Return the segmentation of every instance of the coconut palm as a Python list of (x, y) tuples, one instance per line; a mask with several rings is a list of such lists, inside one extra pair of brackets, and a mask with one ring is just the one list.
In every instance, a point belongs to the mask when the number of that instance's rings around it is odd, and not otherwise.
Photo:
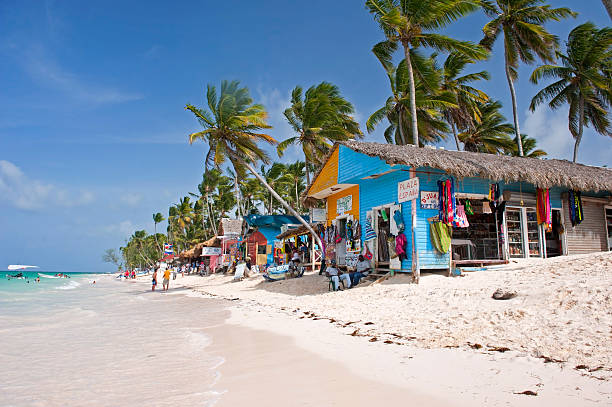
[(459, 134), (458, 137), (464, 144), (465, 151), (481, 152), (497, 154), (512, 150), (512, 140), (511, 136), (514, 132), (514, 128), (511, 124), (506, 122), (506, 119), (500, 111), (502, 106), (500, 102), (496, 101), (490, 101), (478, 107), (481, 115), (481, 120), (476, 122), (465, 131)]
[(490, 50), (497, 39), (502, 33), (504, 38), (504, 48), (505, 72), (510, 91), (512, 103), (515, 134), (518, 145), (519, 156), (523, 156), (523, 149), (521, 144), (517, 102), (514, 82), (518, 76), (518, 67), (519, 61), (530, 64), (535, 61), (536, 56), (545, 62), (552, 62), (558, 45), (558, 38), (546, 30), (543, 24), (550, 20), (557, 21), (577, 14), (565, 7), (552, 8), (542, 0), (481, 0), (486, 14), (492, 18), (483, 28), (484, 37), (480, 43)]
[(161, 247), (160, 247), (158, 242), (157, 239), (156, 225), (164, 221), (165, 219), (162, 214), (158, 212), (158, 213), (153, 214), (154, 228), (154, 234), (156, 243), (160, 251), (161, 251)]
[[(274, 190), (278, 191), (282, 188), (283, 184), (281, 178), (285, 169), (285, 165), (281, 163), (275, 162), (269, 167), (271, 168), (266, 169), (265, 165), (261, 165), (261, 173), (266, 181)], [(264, 191), (265, 195), (265, 199), (267, 206), (267, 214), (272, 214), (274, 207), (273, 203), (274, 199), (272, 194), (268, 191), (269, 192)]]
[(300, 210), (299, 196), (306, 186), (304, 184), (305, 163), (300, 161), (287, 165), (280, 180), (280, 181), (288, 186), (288, 197), (292, 196), (290, 200), (294, 202), (294, 206), (296, 210)]
[[(297, 86), (293, 89), (291, 99), (291, 106), (284, 111), (284, 116), (293, 129), (297, 136), (288, 138), (280, 143), (277, 148), (278, 155), (282, 156), (287, 147), (294, 144), (301, 145), (306, 161), (319, 166), (333, 143), (337, 141), (342, 141), (362, 136), (359, 126), (352, 116), (354, 109), (353, 105), (342, 97), (337, 86), (327, 82), (323, 82), (318, 85), (310, 87), (303, 95), (303, 87)], [(307, 183), (310, 184), (310, 173), (307, 167), (306, 172)]]
[(259, 131), (271, 128), (266, 121), (267, 113), (262, 105), (254, 104), (247, 88), (240, 88), (238, 81), (223, 81), (221, 87), (221, 93), (218, 97), (214, 86), (208, 85), (207, 92), (208, 110), (201, 109), (187, 104), (186, 109), (192, 112), (205, 130), (188, 135), (190, 144), (199, 139), (207, 143), (209, 147), (205, 162), (205, 168), (212, 164), (218, 168), (229, 159), (237, 174), (243, 174), (246, 167), (270, 192), (277, 200), (305, 226), (317, 241), (321, 248), (322, 244), (318, 236), (307, 222), (284, 200), (278, 195), (252, 165), (258, 161), (269, 163), (268, 155), (258, 145), (259, 140), (276, 145), (276, 140), (270, 136)]
[(531, 101), (530, 108), (533, 112), (537, 106), (545, 101), (549, 100), (549, 106), (553, 109), (569, 104), (569, 130), (575, 140), (573, 161), (576, 162), (579, 145), (582, 139), (584, 126), (592, 125), (595, 130), (603, 135), (612, 136), (612, 129), (609, 115), (610, 103), (612, 99), (612, 28), (597, 29), (594, 24), (589, 22), (578, 26), (570, 32), (566, 46), (566, 54), (556, 53), (563, 65), (544, 65), (535, 69), (531, 76), (531, 81), (536, 84), (544, 78), (557, 80), (539, 91)]
[[(529, 137), (525, 134), (521, 134), (522, 144), (525, 157), (535, 158), (539, 158), (547, 155), (547, 153), (543, 150), (536, 148), (537, 142), (534, 138)], [(515, 156), (519, 156), (518, 149), (518, 144), (514, 138), (510, 149), (506, 151), (506, 154)]]
[(411, 123), (411, 131), (414, 136), (414, 144), (419, 147), (419, 140), (415, 77), (412, 60), (412, 51), (421, 47), (430, 47), (440, 51), (457, 52), (474, 59), (484, 59), (487, 54), (484, 49), (471, 42), (458, 40), (439, 34), (430, 31), (442, 28), (479, 8), (479, 1), (466, 0), (366, 0), (366, 7), (378, 22), (386, 37), (386, 41), (382, 41), (374, 46), (373, 50), (384, 65), (390, 65), (392, 55), (397, 48), (398, 44), (402, 45), (406, 62), (408, 88), (407, 92)]
[(457, 129), (465, 129), (476, 122), (480, 121), (479, 103), (485, 103), (488, 99), (488, 95), (482, 91), (471, 86), (470, 83), (480, 80), (489, 80), (489, 72), (483, 71), (464, 75), (460, 75), (467, 65), (475, 61), (457, 53), (451, 53), (446, 59), (442, 67), (442, 81), (440, 85), (440, 89), (453, 95), (457, 106), (445, 108), (443, 112), (446, 121), (450, 124), (456, 144), (457, 150), (461, 150), (457, 133)]
[(435, 55), (428, 58), (424, 57), (417, 52), (413, 50), (412, 63), (419, 73), (415, 80), (415, 98), (418, 123), (418, 130), (415, 134), (410, 125), (412, 114), (411, 114), (407, 64), (403, 59), (396, 68), (392, 64), (384, 64), (389, 81), (392, 94), (387, 100), (384, 106), (376, 111), (367, 119), (366, 126), (368, 132), (372, 132), (381, 121), (386, 118), (389, 124), (384, 133), (387, 142), (402, 145), (410, 144), (420, 135), (420, 142), (425, 143), (437, 142), (445, 138), (449, 130), (440, 111), (457, 107), (456, 100), (450, 92), (440, 91), (441, 75), (435, 64)]
[(612, 0), (602, 0), (602, 4), (603, 3), (610, 18), (612, 21)]

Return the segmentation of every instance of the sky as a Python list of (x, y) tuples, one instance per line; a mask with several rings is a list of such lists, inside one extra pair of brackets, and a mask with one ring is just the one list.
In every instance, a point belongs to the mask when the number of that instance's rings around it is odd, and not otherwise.
[[(306, 2), (263, 0), (255, 2), (73, 1), (34, 1), (0, 0), (0, 270), (9, 264), (36, 264), (48, 270), (95, 272), (113, 271), (114, 267), (101, 261), (104, 249), (120, 247), (135, 230), (153, 231), (152, 213), (163, 212), (202, 182), (204, 143), (188, 144), (186, 135), (199, 130), (197, 121), (184, 108), (187, 103), (203, 106), (205, 85), (236, 79), (249, 88), (255, 101), (267, 107), (272, 136), (281, 141), (293, 135), (282, 115), (295, 85), (308, 87), (326, 80), (338, 85), (344, 97), (355, 105), (356, 117), (365, 133), (365, 119), (383, 104), (390, 93), (387, 77), (370, 49), (384, 37), (360, 0), (313, 0)], [(527, 81), (534, 66), (522, 66), (516, 86), (522, 132), (534, 137), (551, 158), (571, 159), (573, 141), (567, 129), (567, 110), (551, 111), (545, 106), (530, 114), (528, 103), (538, 89)], [(546, 26), (564, 42), (573, 27), (590, 20), (600, 27), (611, 24), (600, 0), (549, 1), (554, 7), (567, 6), (580, 13), (578, 17)], [(505, 116), (511, 121), (510, 97), (503, 69), (503, 52), (499, 41), (490, 60), (469, 67), (472, 71), (489, 70), (492, 79), (477, 86), (503, 103)], [(612, 165), (612, 140), (586, 129), (578, 161), (595, 165)], [(444, 32), (458, 39), (478, 41), (486, 18), (479, 12), (450, 25)], [(290, 162), (301, 158), (298, 148), (289, 149), (281, 161)], [(365, 137), (369, 141), (382, 141), (383, 126)], [(452, 139), (440, 144), (453, 149)], [(157, 230), (166, 231), (165, 221)]]

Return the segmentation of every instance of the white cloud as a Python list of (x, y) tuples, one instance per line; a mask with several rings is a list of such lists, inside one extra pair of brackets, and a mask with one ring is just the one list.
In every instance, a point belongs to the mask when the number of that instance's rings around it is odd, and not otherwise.
[(27, 73), (35, 80), (44, 86), (55, 89), (78, 101), (94, 104), (99, 104), (118, 103), (142, 99), (142, 95), (122, 91), (102, 84), (95, 80), (88, 81), (69, 71), (63, 68), (40, 47), (29, 47), (22, 55), (20, 59)]
[(138, 205), (142, 200), (143, 196), (137, 193), (123, 193), (119, 198), (121, 202), (128, 206), (134, 207)]
[(138, 228), (130, 220), (126, 220), (121, 222), (114, 224), (107, 225), (103, 227), (103, 232), (114, 235), (120, 235), (126, 237), (126, 238), (133, 234), (133, 232)]
[(70, 192), (53, 185), (29, 178), (25, 175), (21, 169), (11, 162), (4, 160), (0, 160), (0, 202), (4, 202), (16, 208), (24, 210), (36, 210), (50, 205), (64, 207), (73, 207), (88, 204), (94, 200), (94, 196), (90, 191)]
[(566, 109), (552, 111), (542, 106), (534, 112), (526, 111), (526, 118), (521, 132), (537, 140), (537, 147), (547, 152), (550, 158), (572, 159), (574, 140), (568, 128), (568, 118)]

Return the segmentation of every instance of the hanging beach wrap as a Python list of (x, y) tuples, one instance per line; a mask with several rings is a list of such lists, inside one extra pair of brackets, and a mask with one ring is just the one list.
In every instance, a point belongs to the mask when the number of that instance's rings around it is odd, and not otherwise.
[(551, 209), (549, 191), (548, 189), (542, 189), (538, 188), (536, 191), (536, 206), (537, 224), (544, 224), (549, 231), (552, 227)]
[(407, 259), (406, 247), (407, 245), (407, 240), (406, 236), (402, 233), (399, 233), (396, 238), (396, 252), (400, 260), (404, 260)]
[(465, 202), (465, 214), (468, 215), (473, 215), (474, 213), (471, 203), (469, 199), (466, 199)]
[(568, 193), (570, 221), (574, 227), (582, 222), (584, 218), (582, 203), (581, 198), (581, 191), (576, 191), (570, 190)]
[(442, 181), (437, 181), (438, 187), (438, 219), (443, 222), (445, 222), (445, 216), (444, 195), (444, 182)]
[(455, 222), (454, 226), (465, 228), (469, 227), (469, 223), (463, 205), (457, 205), (456, 211)]
[(430, 222), (430, 235), (432, 244), (437, 251), (443, 254), (448, 253), (450, 246), (451, 240), (449, 228), (446, 224), (438, 221)]

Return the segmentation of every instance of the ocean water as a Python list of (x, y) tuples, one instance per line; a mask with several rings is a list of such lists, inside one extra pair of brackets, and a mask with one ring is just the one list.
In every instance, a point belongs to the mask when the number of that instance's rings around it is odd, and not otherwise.
[(219, 374), (218, 369), (225, 359), (210, 350), (211, 338), (206, 328), (222, 323), (226, 312), (220, 304), (208, 299), (185, 298), (176, 291), (170, 293), (150, 292), (150, 286), (132, 281), (119, 281), (108, 275), (71, 274), (69, 279), (41, 278), (39, 283), (33, 282), (37, 273), (27, 272), (28, 279), (7, 279), (4, 272), (0, 272), (0, 406), (136, 406), (212, 406), (224, 392), (216, 387)]

